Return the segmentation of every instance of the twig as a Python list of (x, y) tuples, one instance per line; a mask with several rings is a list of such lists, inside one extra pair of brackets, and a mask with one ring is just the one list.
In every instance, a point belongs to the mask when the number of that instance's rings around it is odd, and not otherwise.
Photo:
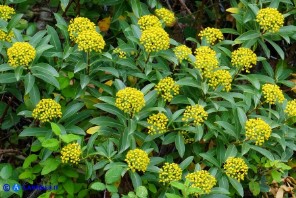
[(195, 17), (190, 10), (186, 5), (183, 0), (179, 0), (179, 1), (181, 4), (186, 10), (195, 21)]

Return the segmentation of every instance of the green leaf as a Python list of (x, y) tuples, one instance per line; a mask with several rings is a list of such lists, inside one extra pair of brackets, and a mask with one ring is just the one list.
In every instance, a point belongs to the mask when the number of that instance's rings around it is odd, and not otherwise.
[(64, 112), (63, 111), (62, 118), (59, 120), (62, 121), (63, 121), (72, 116), (80, 110), (84, 105), (83, 103), (76, 103), (68, 106), (67, 107)]
[(0, 83), (15, 83), (17, 80), (14, 73), (4, 73), (0, 74)]
[(238, 116), (241, 126), (244, 126), (247, 120), (247, 118), (246, 114), (242, 108), (238, 107), (237, 106), (237, 110)]
[(89, 76), (88, 75), (80, 74), (80, 84), (82, 89), (83, 89), (89, 84), (90, 80)]
[(260, 37), (261, 33), (257, 31), (253, 30), (249, 30), (249, 31), (244, 33), (237, 38), (235, 40), (236, 43), (241, 43), (243, 41), (247, 41), (252, 39), (256, 39), (256, 38)]
[(69, 3), (69, 0), (61, 0), (61, 7), (64, 12)]
[(212, 156), (208, 153), (200, 153), (199, 155), (203, 158), (211, 163), (217, 167), (220, 167), (219, 162)]
[(253, 195), (255, 196), (259, 195), (260, 191), (260, 184), (258, 182), (254, 181), (250, 181), (249, 184), (249, 188)]
[(271, 152), (265, 149), (254, 145), (250, 145), (250, 148), (260, 153), (269, 159), (269, 160), (274, 161), (274, 158)]
[(52, 44), (55, 48), (58, 51), (62, 51), (61, 43), (58, 35), (55, 29), (52, 27), (48, 25), (47, 26), (47, 31), (50, 36), (51, 36), (50, 40), (50, 44)]
[(59, 126), (55, 123), (51, 122), (50, 125), (51, 123), (51, 128), (52, 130), (57, 136), (61, 134), (61, 130)]
[(14, 28), (21, 19), (23, 15), (24, 14), (15, 14), (10, 20), (7, 26), (7, 30), (9, 33), (12, 29), (13, 28)]
[(25, 91), (25, 95), (29, 93), (33, 87), (35, 82), (35, 77), (29, 73), (25, 75), (24, 79)]
[(31, 67), (32, 74), (33, 73), (44, 73), (48, 75), (55, 76), (53, 77), (58, 77), (59, 75), (59, 74), (56, 70), (55, 68), (50, 65), (46, 63), (39, 63)]
[(132, 182), (134, 189), (136, 189), (142, 185), (142, 181), (140, 175), (136, 172), (129, 171), (129, 175), (132, 181)]
[(140, 198), (146, 198), (148, 195), (148, 191), (145, 186), (140, 186), (136, 188), (136, 195)]
[(229, 145), (225, 153), (225, 159), (224, 157), (225, 162), (229, 157), (235, 157), (237, 153), (237, 147), (236, 149), (235, 145), (231, 144), (230, 147)]
[(174, 181), (170, 182), (170, 185), (180, 190), (183, 190), (187, 187), (182, 183), (177, 181)]
[(51, 138), (52, 139), (48, 139), (42, 142), (42, 147), (50, 149), (55, 148), (59, 146), (59, 141), (57, 139)]
[(237, 181), (237, 180), (230, 177), (228, 177), (229, 180), (231, 184), (241, 197), (244, 197), (244, 191), (242, 186), (240, 182)]
[(35, 70), (35, 73), (32, 72), (34, 76), (44, 81), (45, 82), (50, 84), (54, 86), (59, 89), (60, 88), (59, 83), (57, 80), (57, 79), (50, 75), (47, 74), (49, 73), (45, 73), (40, 71), (36, 72)]
[(192, 156), (190, 156), (188, 157), (179, 164), (181, 165), (179, 165), (182, 170), (185, 170), (190, 164), (193, 160), (195, 158)]
[(13, 171), (13, 167), (9, 164), (6, 165), (1, 169), (0, 176), (1, 177), (5, 180), (9, 179), (11, 176)]
[(74, 191), (75, 189), (74, 188), (75, 186), (72, 180), (70, 179), (69, 179), (62, 184), (64, 189), (65, 189), (68, 194), (73, 196), (74, 195)]
[(27, 157), (26, 158), (23, 164), (23, 168), (25, 169), (29, 167), (30, 166), (32, 162), (36, 161), (38, 157), (36, 154), (32, 154)]
[(35, 49), (39, 43), (42, 39), (46, 33), (46, 32), (44, 29), (43, 31), (38, 31), (30, 40), (29, 42)]
[(271, 175), (274, 181), (275, 180), (276, 182), (280, 182), (281, 180), (282, 174), (276, 170), (272, 170), (271, 173)]
[(106, 189), (106, 188), (105, 184), (104, 184), (100, 182), (95, 182), (91, 184), (90, 187), (92, 189), (98, 191), (102, 191)]
[(181, 198), (181, 196), (175, 194), (169, 193), (165, 193), (166, 198)]
[(47, 128), (27, 128), (23, 130), (19, 135), (19, 137), (35, 136), (37, 136), (35, 137), (43, 136), (43, 137), (49, 133), (51, 133), (51, 130)]
[(141, 7), (140, 2), (139, 0), (131, 0), (129, 1), (133, 11), (134, 14), (138, 19), (141, 15), (141, 9), (142, 11)]
[(111, 184), (116, 182), (121, 178), (121, 174), (123, 170), (124, 169), (120, 166), (115, 166), (113, 167), (106, 172), (105, 176), (105, 180), (106, 184)]
[(265, 38), (266, 41), (270, 43), (277, 52), (283, 61), (285, 58), (285, 54), (283, 50), (282, 50), (280, 46), (271, 40)]
[(61, 138), (63, 142), (68, 143), (69, 143), (73, 141), (81, 139), (80, 138), (80, 136), (72, 134), (68, 134), (64, 135), (61, 135), (60, 138)]
[(43, 165), (44, 163), (44, 166), (42, 170), (41, 175), (45, 175), (48, 174), (53, 171), (57, 169), (60, 164), (60, 163), (61, 162), (56, 159), (52, 158), (48, 158), (47, 160), (42, 163)]
[(185, 146), (184, 139), (181, 133), (177, 133), (179, 134), (177, 135), (175, 141), (175, 145), (181, 158), (184, 156), (185, 150)]

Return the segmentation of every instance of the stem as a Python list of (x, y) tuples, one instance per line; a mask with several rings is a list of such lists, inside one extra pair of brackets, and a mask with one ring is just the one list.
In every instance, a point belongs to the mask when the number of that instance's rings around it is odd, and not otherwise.
[(86, 52), (86, 58), (87, 66), (86, 71), (87, 69), (87, 76), (90, 72), (90, 57), (89, 53), (91, 52), (87, 51), (89, 52)]
[(270, 120), (271, 118), (271, 104), (269, 104), (269, 113), (268, 116)]

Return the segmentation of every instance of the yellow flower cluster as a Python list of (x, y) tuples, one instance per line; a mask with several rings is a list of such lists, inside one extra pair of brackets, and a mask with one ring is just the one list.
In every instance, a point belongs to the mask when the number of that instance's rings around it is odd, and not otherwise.
[(289, 100), (285, 109), (285, 113), (290, 117), (295, 117), (296, 115), (296, 99), (293, 100), (290, 101)]
[(232, 52), (231, 59), (231, 61), (232, 65), (240, 69), (244, 70), (248, 73), (251, 71), (249, 71), (255, 64), (256, 66), (257, 61), (257, 57), (255, 53), (250, 49), (248, 48), (244, 48), (242, 47)]
[(11, 66), (15, 67), (20, 66), (27, 66), (32, 62), (36, 55), (36, 51), (33, 46), (26, 42), (15, 42), (7, 51), (8, 58), (8, 62)]
[(77, 143), (72, 143), (62, 148), (61, 153), (61, 157), (62, 163), (69, 163), (69, 162), (77, 165), (80, 160), (81, 155), (82, 151), (81, 150), (81, 146)]
[(95, 31), (95, 24), (88, 19), (89, 18), (81, 17), (76, 17), (75, 19), (71, 19), (70, 23), (68, 27), (68, 30), (70, 38), (72, 41), (76, 42), (76, 40), (80, 32), (88, 30)]
[(126, 52), (119, 48), (115, 48), (113, 51), (113, 53), (118, 54), (118, 57), (122, 59), (126, 59)]
[(157, 52), (161, 50), (166, 50), (169, 48), (170, 44), (170, 40), (169, 36), (164, 29), (163, 29), (159, 27), (152, 27), (148, 29), (143, 31), (141, 36), (140, 39), (140, 43), (145, 46), (144, 47), (147, 52)]
[(216, 72), (215, 70), (209, 80), (209, 85), (215, 89), (220, 85), (224, 86), (223, 91), (229, 92), (231, 89), (232, 77), (228, 70), (217, 70)]
[(202, 106), (198, 105), (193, 105), (195, 106), (187, 106), (183, 115), (182, 121), (189, 123), (193, 121), (193, 125), (197, 126), (202, 124), (207, 118), (208, 117), (208, 113), (206, 112)]
[(203, 37), (205, 37), (207, 42), (212, 45), (213, 45), (217, 42), (219, 42), (223, 40), (224, 38), (222, 33), (220, 29), (208, 27), (206, 28), (199, 33), (198, 36), (202, 38)]
[(180, 63), (183, 60), (189, 60), (189, 55), (193, 54), (192, 53), (191, 49), (185, 45), (182, 45), (175, 47), (174, 50), (173, 49), (175, 55), (179, 61)]
[(165, 183), (169, 183), (173, 181), (177, 181), (181, 180), (182, 176), (182, 170), (179, 166), (178, 164), (174, 163), (165, 163), (163, 167), (160, 169), (159, 174), (159, 182)]
[(262, 91), (264, 98), (265, 99), (267, 103), (271, 104), (275, 104), (277, 102), (282, 103), (284, 100), (285, 99), (282, 91), (279, 86), (271, 84), (264, 84), (262, 87)]
[(146, 171), (148, 166), (150, 162), (150, 160), (147, 153), (144, 151), (140, 149), (132, 149), (134, 150), (129, 150), (126, 156), (125, 161), (127, 162), (129, 169), (130, 169), (134, 172), (136, 171), (140, 171), (144, 172)]
[(259, 24), (263, 30), (265, 33), (265, 31), (274, 33), (278, 32), (281, 27), (283, 26), (284, 22), (284, 16), (275, 8), (271, 8), (267, 7), (269, 8), (260, 9), (256, 17), (256, 20)]
[(176, 23), (176, 19), (174, 13), (171, 11), (165, 8), (159, 8), (161, 9), (156, 9), (155, 12), (156, 16), (162, 20), (163, 20), (166, 26), (168, 27), (172, 27)]
[(6, 5), (0, 5), (0, 18), (6, 21), (7, 20), (11, 18), (14, 13), (15, 15), (15, 11), (14, 8), (12, 8)]
[(0, 30), (0, 41), (4, 41), (11, 42), (11, 41), (14, 36), (14, 34), (11, 30), (9, 33), (3, 32), (5, 31)]
[(61, 109), (61, 105), (55, 101), (51, 99), (44, 99), (40, 100), (34, 109), (32, 115), (34, 119), (36, 119), (40, 120), (41, 123), (49, 122), (56, 118), (61, 118), (62, 114)]
[(100, 34), (94, 30), (86, 30), (80, 32), (76, 39), (76, 43), (78, 44), (78, 49), (82, 51), (88, 52), (93, 51), (101, 53), (104, 48), (106, 43), (105, 42), (101, 34)]
[(216, 185), (217, 181), (215, 177), (211, 175), (208, 171), (202, 170), (191, 173), (186, 176), (186, 177), (190, 182), (192, 187), (197, 188), (199, 188), (206, 194), (210, 193), (211, 189)]
[(189, 133), (186, 131), (181, 131), (182, 136), (184, 139), (184, 143), (186, 144), (190, 144), (194, 142), (196, 140), (194, 138), (190, 137)]
[(212, 73), (214, 69), (218, 68), (218, 61), (216, 57), (216, 52), (209, 47), (207, 46), (202, 46), (198, 48), (197, 48), (195, 52), (196, 57), (196, 61), (194, 66), (199, 69), (202, 75), (207, 78), (211, 77)]
[(146, 15), (141, 17), (140, 17), (138, 21), (138, 25), (139, 25), (141, 30), (143, 31), (148, 29), (152, 27), (157, 27), (161, 28), (162, 26), (160, 21), (156, 16), (152, 15)]
[(255, 118), (257, 119), (250, 119), (245, 123), (246, 137), (247, 139), (254, 140), (256, 145), (262, 146), (261, 145), (266, 141), (264, 140), (268, 140), (271, 134), (272, 130), (271, 128), (265, 121), (260, 118)]
[(118, 91), (116, 95), (116, 97), (115, 106), (126, 113), (130, 114), (134, 114), (140, 111), (145, 105), (145, 103), (144, 94), (140, 91), (134, 88), (128, 87)]
[(245, 161), (241, 158), (229, 157), (226, 161), (224, 165), (224, 169), (226, 173), (226, 175), (235, 179), (239, 181), (244, 180), (245, 175), (246, 176), (248, 171), (248, 167)]
[(147, 119), (148, 125), (149, 123), (148, 130), (148, 134), (152, 135), (157, 134), (161, 134), (166, 132), (167, 130), (167, 126), (168, 120), (167, 116), (163, 113), (159, 113), (149, 116), (149, 118)]
[(179, 94), (179, 92), (180, 86), (176, 84), (176, 82), (170, 77), (166, 77), (162, 79), (161, 79), (157, 85), (155, 86), (155, 90), (159, 91), (158, 92), (164, 100), (170, 102), (173, 98), (175, 96)]

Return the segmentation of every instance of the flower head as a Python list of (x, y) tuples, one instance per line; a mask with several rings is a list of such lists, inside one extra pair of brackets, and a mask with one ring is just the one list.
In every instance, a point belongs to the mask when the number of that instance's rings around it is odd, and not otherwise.
[(247, 120), (245, 124), (246, 136), (247, 139), (254, 140), (256, 145), (262, 146), (261, 145), (266, 141), (264, 140), (268, 140), (271, 134), (272, 130), (270, 126), (263, 120), (261, 118), (257, 118), (255, 119), (251, 119)]
[(14, 35), (13, 31), (8, 32), (10, 33), (3, 32), (5, 31), (0, 30), (0, 41), (4, 41), (11, 42), (11, 41), (14, 36)]
[(28, 66), (34, 59), (36, 55), (36, 51), (35, 48), (28, 43), (26, 42), (15, 42), (7, 51), (8, 58), (8, 62), (11, 66), (15, 67), (20, 66)]
[(189, 132), (185, 131), (182, 131), (180, 132), (181, 134), (184, 139), (184, 143), (186, 144), (190, 144), (194, 142), (196, 140), (190, 136)]
[(145, 103), (144, 94), (140, 91), (134, 88), (128, 87), (118, 91), (116, 95), (116, 97), (115, 106), (120, 109), (126, 113), (130, 114), (134, 114), (140, 111), (145, 105)]
[(101, 53), (104, 48), (106, 43), (105, 42), (101, 34), (100, 34), (94, 30), (86, 30), (80, 32), (76, 39), (76, 43), (78, 44), (78, 49), (82, 51), (88, 52), (93, 51)]
[(160, 21), (156, 16), (152, 15), (146, 15), (141, 17), (140, 17), (138, 21), (138, 25), (139, 25), (141, 30), (143, 31), (148, 29), (152, 27), (157, 27), (161, 28), (162, 26)]
[(158, 113), (150, 116), (149, 117), (147, 120), (148, 124), (149, 124), (148, 129), (148, 134), (152, 135), (157, 134), (161, 134), (166, 132), (167, 131), (167, 127), (168, 119), (166, 115), (162, 113)]
[(69, 35), (71, 40), (76, 42), (76, 40), (80, 32), (88, 30), (92, 30), (95, 31), (95, 24), (88, 19), (89, 18), (81, 17), (77, 17), (73, 19), (72, 18), (68, 27), (68, 29)]
[(159, 91), (158, 92), (164, 100), (170, 102), (173, 98), (174, 96), (179, 94), (179, 92), (180, 86), (176, 84), (176, 82), (170, 77), (166, 77), (162, 79), (161, 79), (157, 85), (155, 86), (155, 90)]
[(203, 37), (205, 37), (207, 42), (212, 45), (213, 45), (217, 42), (219, 42), (223, 40), (224, 38), (222, 33), (220, 29), (208, 27), (206, 28), (199, 33), (198, 36), (202, 38)]
[(248, 48), (244, 48), (242, 47), (232, 52), (231, 59), (231, 61), (232, 65), (240, 69), (244, 70), (248, 73), (251, 71), (249, 71), (255, 64), (256, 66), (257, 61), (257, 57), (255, 53), (250, 49)]
[(220, 85), (222, 85), (224, 87), (223, 90), (229, 92), (231, 89), (232, 77), (228, 70), (218, 70), (216, 72), (215, 70), (209, 80), (209, 85), (215, 89)]
[(78, 164), (78, 163), (80, 160), (81, 155), (82, 151), (81, 150), (81, 146), (77, 143), (72, 143), (62, 148), (61, 153), (61, 157), (62, 163), (69, 163)]
[(126, 52), (119, 48), (115, 48), (113, 51), (113, 53), (118, 54), (118, 57), (122, 59), (126, 59)]
[(186, 176), (186, 177), (190, 182), (192, 187), (196, 188), (200, 188), (203, 192), (203, 194), (207, 194), (210, 193), (211, 189), (216, 185), (217, 181), (215, 177), (211, 175), (208, 171), (202, 170), (191, 173)]
[(36, 119), (40, 120), (41, 123), (49, 122), (56, 118), (62, 118), (61, 105), (55, 101), (51, 99), (41, 99), (33, 111), (32, 115), (34, 119)]
[(202, 46), (198, 48), (197, 48), (195, 52), (196, 56), (196, 61), (194, 67), (198, 68), (204, 77), (208, 78), (211, 77), (212, 74), (214, 69), (218, 68), (218, 61), (216, 57), (216, 52), (209, 47), (207, 46)]
[(168, 49), (170, 45), (169, 41), (170, 41), (169, 35), (167, 34), (165, 30), (159, 27), (152, 27), (148, 29), (143, 31), (141, 36), (140, 38), (140, 42), (144, 47), (147, 52), (157, 52), (161, 50), (166, 50)]
[(207, 118), (208, 117), (208, 113), (206, 112), (202, 106), (198, 105), (193, 105), (195, 106), (187, 106), (183, 115), (182, 121), (189, 123), (193, 122), (193, 125), (197, 126), (202, 124)]
[(160, 169), (159, 174), (159, 182), (165, 183), (169, 183), (173, 181), (177, 181), (181, 180), (182, 176), (182, 170), (179, 166), (178, 164), (174, 163), (165, 163), (163, 167)]
[(244, 160), (241, 158), (229, 157), (226, 161), (224, 165), (224, 169), (226, 173), (226, 175), (233, 178), (238, 180), (239, 181), (244, 180), (244, 178), (247, 174), (248, 170), (248, 167)]
[(173, 12), (165, 8), (159, 8), (161, 9), (156, 9), (155, 12), (156, 16), (162, 20), (163, 20), (165, 24), (167, 27), (171, 27), (175, 25), (176, 20), (175, 16)]
[(282, 91), (279, 86), (272, 84), (264, 84), (262, 87), (262, 91), (264, 98), (265, 99), (267, 103), (271, 104), (275, 104), (277, 102), (282, 103), (284, 100), (285, 99), (283, 94)]
[(6, 5), (0, 5), (0, 19), (2, 19), (6, 21), (11, 18), (14, 13), (15, 15), (15, 12), (14, 8), (10, 7)]
[(285, 109), (285, 113), (289, 116), (287, 117), (295, 117), (296, 115), (296, 99), (290, 101), (289, 100)]
[(126, 156), (125, 161), (127, 162), (129, 169), (130, 169), (134, 172), (136, 171), (140, 171), (144, 172), (146, 171), (148, 166), (150, 162), (150, 160), (147, 153), (143, 150), (139, 149), (132, 149), (134, 150), (129, 150)]
[(175, 55), (179, 61), (180, 63), (183, 60), (189, 60), (189, 55), (193, 54), (192, 53), (191, 49), (185, 45), (182, 45), (175, 47), (173, 51), (174, 51)]
[(260, 9), (256, 17), (256, 21), (258, 22), (261, 27), (262, 30), (265, 31), (274, 33), (278, 32), (281, 27), (283, 26), (284, 22), (284, 17), (276, 8), (272, 8), (268, 7), (269, 8)]

